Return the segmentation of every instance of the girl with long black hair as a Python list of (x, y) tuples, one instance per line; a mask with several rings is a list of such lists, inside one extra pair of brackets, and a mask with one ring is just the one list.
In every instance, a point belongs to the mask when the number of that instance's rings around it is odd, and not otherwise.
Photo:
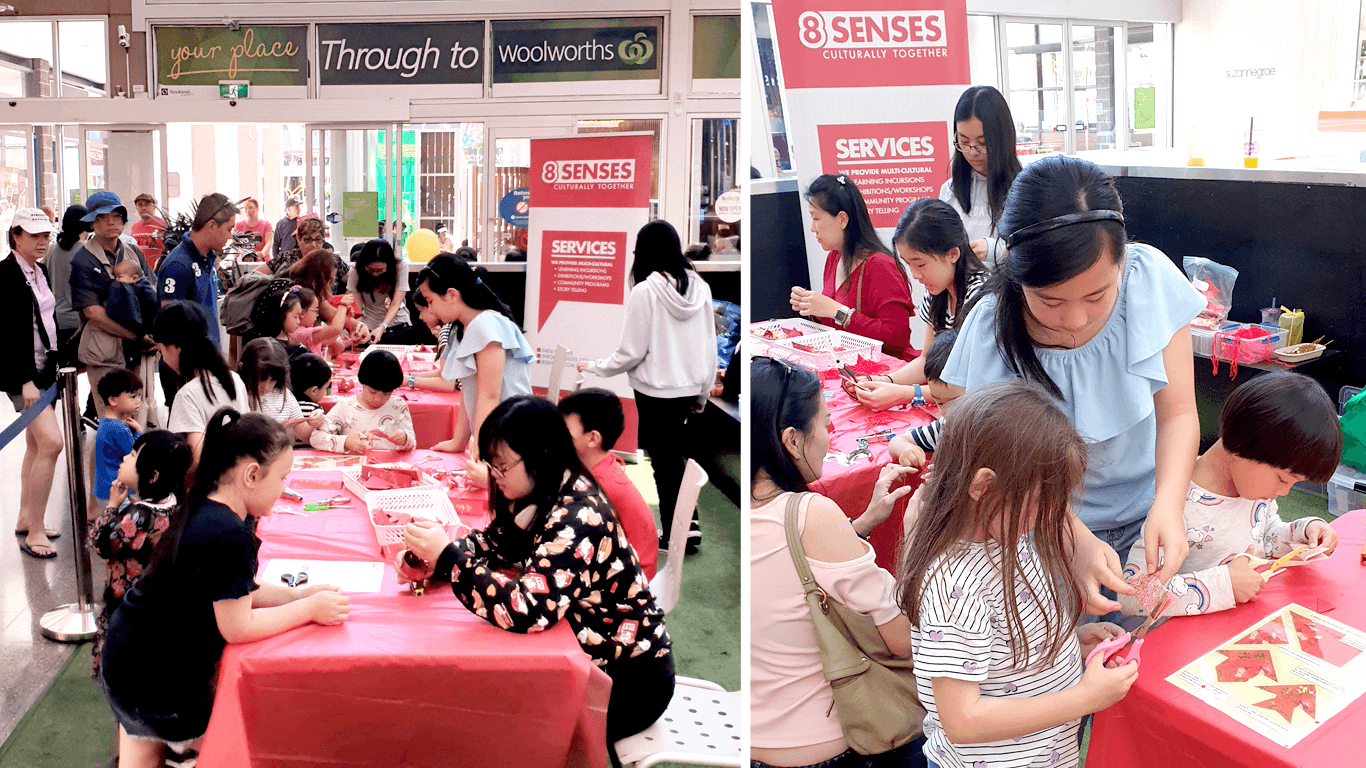
[(808, 207), (812, 221), (811, 229), (821, 248), (828, 250), (821, 292), (793, 286), (790, 298), (792, 309), (802, 315), (827, 325), (881, 341), (887, 354), (902, 357), (913, 351), (910, 346), (910, 318), (914, 315), (909, 281), (904, 267), (890, 252), (877, 235), (869, 216), (863, 196), (852, 179), (842, 174), (825, 174), (816, 178), (807, 190)]
[(119, 726), (119, 765), (128, 768), (163, 765), (166, 750), (184, 754), (198, 749), (212, 710), (217, 667), (226, 644), (258, 641), (311, 622), (332, 626), (346, 620), (350, 602), (336, 587), (322, 584), (297, 589), (256, 581), (259, 543), (246, 517), (270, 515), (292, 464), (292, 436), (269, 417), (222, 408), (209, 417), (193, 486), (158, 543), (147, 570), (111, 616), (101, 653), (100, 681)]
[[(626, 302), (626, 317), (617, 351), (605, 358), (578, 364), (579, 370), (606, 378), (626, 373), (634, 393), (638, 416), (639, 443), (649, 454), (657, 490), (664, 534), (659, 546), (666, 549), (676, 502), (686, 466), (686, 443), (681, 437), (690, 415), (702, 408), (714, 382), (717, 368), (717, 343), (710, 288), (693, 269), (690, 261), (684, 256), (678, 234), (668, 222), (656, 220), (647, 224), (637, 233), (632, 270), (633, 286)], [(687, 544), (690, 552), (700, 546), (701, 533), (695, 511)]]
[(354, 268), (347, 275), (347, 290), (356, 306), (362, 307), (361, 322), (368, 330), (373, 339), (385, 344), (405, 344), (413, 331), (409, 313), (404, 300), (409, 287), (409, 268), (407, 260), (398, 258), (392, 246), (386, 240), (374, 239), (365, 243), (355, 258)]
[(185, 433), (197, 460), (210, 416), (221, 407), (228, 406), (242, 412), (250, 410), (247, 406), (247, 388), (237, 373), (230, 370), (220, 351), (207, 333), (209, 319), (206, 312), (197, 304), (186, 301), (175, 301), (163, 307), (156, 318), (152, 334), (166, 367), (176, 375), (179, 385), (174, 392), (166, 428), (171, 432)]
[(951, 178), (942, 185), (939, 199), (952, 205), (962, 218), (973, 250), (979, 258), (991, 268), (1004, 255), (1004, 245), (998, 236), (998, 227), (1012, 183), (1022, 169), (1016, 153), (1016, 127), (1005, 97), (994, 86), (971, 86), (961, 96), (954, 110), (955, 137), (954, 142), (957, 151), (951, 160)]
[(572, 437), (556, 407), (542, 398), (523, 396), (504, 400), (483, 422), (478, 438), (480, 454), (490, 461), (489, 503), (494, 519), (485, 529), (453, 542), (440, 525), (417, 522), (404, 529), (404, 545), (431, 566), (433, 578), (450, 582), (455, 596), (476, 615), (505, 630), (523, 634), (544, 631), (563, 618), (569, 622), (583, 650), (613, 681), (607, 716), (608, 745), (647, 728), (664, 712), (674, 689), (674, 664), (665, 621), (614, 509), (576, 453)]
[(442, 375), (446, 380), (460, 382), (462, 404), (453, 437), (433, 446), (434, 450), (458, 452), (466, 450), (472, 437), (479, 434), (482, 423), (500, 402), (514, 396), (531, 394), (530, 365), (536, 355), (517, 325), (510, 309), (482, 279), (483, 271), (449, 254), (442, 254), (433, 259), (419, 276), (420, 307), (425, 307), (442, 323), (456, 323), (456, 342), (445, 351)]

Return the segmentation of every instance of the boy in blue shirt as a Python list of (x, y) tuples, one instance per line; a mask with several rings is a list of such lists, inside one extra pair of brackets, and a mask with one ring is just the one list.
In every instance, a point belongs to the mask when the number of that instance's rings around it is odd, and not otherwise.
[(231, 236), (239, 209), (222, 193), (210, 193), (199, 201), (190, 231), (169, 254), (162, 259), (157, 268), (158, 295), (162, 305), (178, 300), (190, 301), (201, 306), (210, 319), (209, 336), (218, 348), (222, 349), (217, 296), (218, 286), (215, 266), (219, 251)]
[(94, 453), (94, 479), (88, 516), (93, 521), (107, 506), (112, 483), (117, 477), (121, 461), (131, 451), (136, 438), (144, 429), (134, 418), (142, 403), (143, 383), (135, 373), (126, 369), (116, 369), (103, 377), (97, 384), (99, 394), (106, 406), (96, 434)]

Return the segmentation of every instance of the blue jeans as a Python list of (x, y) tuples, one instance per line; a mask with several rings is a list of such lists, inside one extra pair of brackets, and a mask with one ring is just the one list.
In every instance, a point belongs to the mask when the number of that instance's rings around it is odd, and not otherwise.
[[(1127, 560), (1131, 547), (1138, 539), (1145, 519), (1140, 519), (1126, 525), (1108, 529), (1093, 530), (1092, 533), (1117, 552), (1121, 568)], [(1121, 612), (1116, 611), (1102, 616), (1093, 616), (1089, 614), (1082, 614), (1082, 624), (1102, 621), (1120, 624), (1125, 615)], [(1101, 586), (1101, 592), (1107, 599), (1116, 600), (1116, 594), (1108, 588)]]

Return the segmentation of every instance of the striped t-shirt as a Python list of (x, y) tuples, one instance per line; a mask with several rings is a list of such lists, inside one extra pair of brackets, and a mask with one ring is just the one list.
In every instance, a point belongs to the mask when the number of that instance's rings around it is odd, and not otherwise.
[(943, 428), (943, 419), (937, 419), (929, 424), (909, 429), (903, 434), (908, 437), (922, 450), (929, 453), (936, 451), (938, 442)]
[[(965, 294), (958, 303), (960, 307), (966, 307), (975, 301), (987, 279), (987, 272), (978, 272), (968, 275)], [(934, 297), (926, 293), (921, 299), (917, 315), (933, 327), (934, 320), (931, 310), (931, 303)], [(954, 312), (948, 311), (945, 318), (944, 327), (948, 328), (953, 326), (955, 316)]]
[[(1049, 616), (1057, 627), (1056, 605), (1039, 605), (1024, 586), (1027, 582), (1038, 596), (1047, 595), (1050, 575), (1045, 572), (1028, 534), (1017, 542), (1020, 573), (1016, 584), (1008, 589), (990, 556), (987, 543), (969, 543), (964, 550), (940, 558), (929, 569), (920, 607), (920, 626), (912, 628), (913, 658), (921, 703), (927, 709), (925, 757), (943, 768), (967, 768), (984, 763), (992, 768), (1023, 768), (1027, 766), (1077, 766), (1079, 762), (1079, 719), (1015, 739), (977, 744), (951, 744), (941, 726), (933, 690), (933, 678), (944, 677), (977, 683), (984, 697), (1029, 698), (1062, 691), (1078, 684), (1084, 668), (1075, 634), (1070, 634), (1055, 663), (1040, 669), (1040, 663), (1049, 644), (1042, 631)], [(1005, 600), (1016, 601), (1028, 641), (1029, 667), (1022, 670), (1013, 668), (1006, 622)]]

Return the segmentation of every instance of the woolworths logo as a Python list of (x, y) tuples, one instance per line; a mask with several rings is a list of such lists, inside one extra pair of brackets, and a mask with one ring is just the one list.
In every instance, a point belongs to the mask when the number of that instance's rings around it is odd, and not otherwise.
[(623, 40), (618, 46), (618, 54), (623, 63), (639, 66), (645, 64), (653, 57), (654, 47), (645, 32), (638, 32), (633, 39)]
[(616, 47), (593, 38), (578, 44), (555, 44), (543, 39), (539, 44), (504, 44), (496, 46), (500, 64), (511, 64), (577, 62), (603, 62), (619, 59), (621, 63), (634, 66), (644, 66), (654, 57), (655, 49), (646, 32), (639, 32), (632, 38), (622, 40)]

